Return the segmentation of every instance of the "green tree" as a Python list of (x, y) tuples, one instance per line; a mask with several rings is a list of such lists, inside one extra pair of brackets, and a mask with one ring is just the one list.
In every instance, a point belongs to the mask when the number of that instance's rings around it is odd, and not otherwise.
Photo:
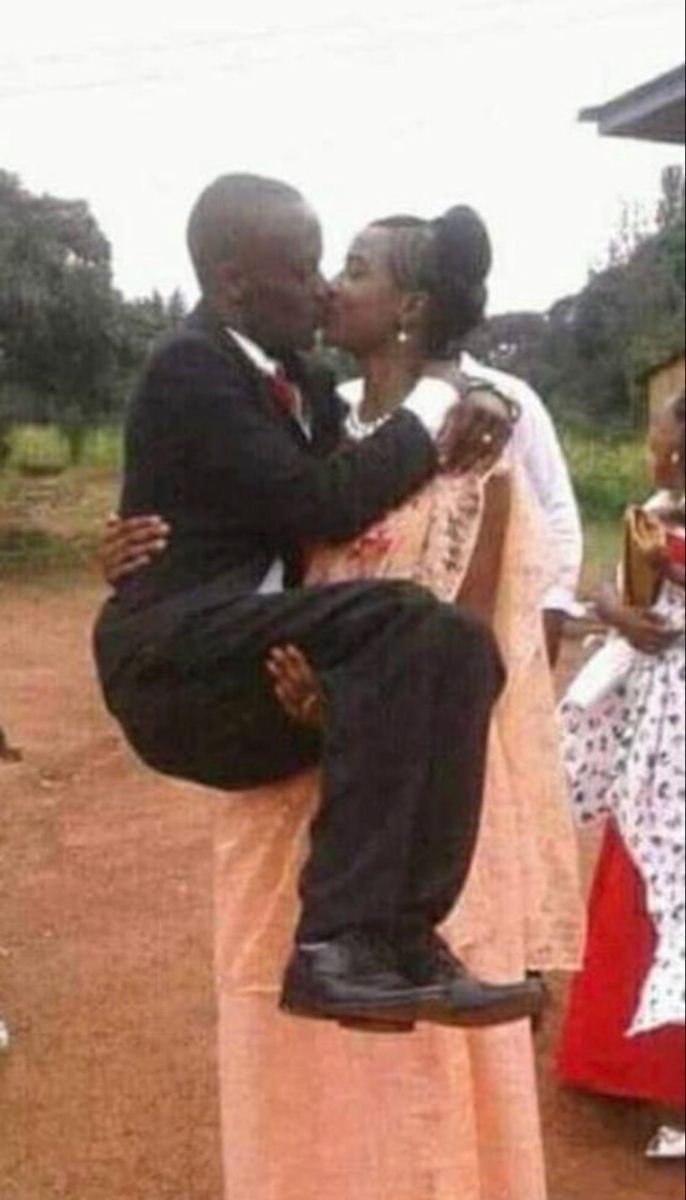
[(0, 171), (0, 345), (3, 381), (29, 389), (34, 398), (34, 417), (58, 416), (64, 404), (79, 411), (85, 420), (107, 408), (114, 355), (112, 323), (117, 300), (111, 283), (110, 247), (84, 202), (59, 200), (49, 196), (35, 197), (22, 189), (17, 178)]
[(177, 327), (187, 315), (185, 300), (178, 290), (166, 301), (158, 291), (147, 297), (127, 302), (121, 301), (116, 315), (117, 375), (116, 393), (120, 404), (124, 401), (134, 378), (154, 342), (169, 329)]
[(492, 363), (528, 378), (559, 412), (610, 423), (636, 422), (644, 416), (644, 398), (642, 382), (647, 372), (684, 348), (686, 309), (685, 187), (683, 169), (674, 166), (663, 173), (656, 217), (652, 222), (632, 209), (625, 208), (618, 233), (611, 241), (606, 263), (591, 273), (586, 287), (579, 294), (559, 301), (547, 314), (508, 314), (491, 319), (473, 342), (474, 348)]
[(17, 177), (0, 170), (0, 397), (15, 419), (58, 422), (68, 439), (74, 461), (81, 455), (88, 426), (101, 417), (120, 413), (132, 378), (147, 353), (149, 343), (165, 329), (178, 323), (186, 313), (183, 298), (177, 291), (167, 302), (159, 294), (129, 303), (113, 288), (110, 245), (84, 201), (65, 201), (48, 195), (37, 197), (23, 189)]
[(657, 211), (657, 220), (658, 228), (663, 231), (683, 225), (686, 214), (686, 178), (682, 167), (677, 165), (665, 168), (662, 174), (661, 186), (661, 194)]

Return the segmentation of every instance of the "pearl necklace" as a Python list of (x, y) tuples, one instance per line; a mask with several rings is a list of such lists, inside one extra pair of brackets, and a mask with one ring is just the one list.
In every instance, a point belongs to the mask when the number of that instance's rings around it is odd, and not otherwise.
[(351, 405), (346, 421), (346, 429), (349, 436), (354, 440), (359, 441), (371, 436), (379, 430), (390, 418), (393, 414), (386, 414), (379, 418), (369, 421), (362, 421), (359, 415), (359, 407)]

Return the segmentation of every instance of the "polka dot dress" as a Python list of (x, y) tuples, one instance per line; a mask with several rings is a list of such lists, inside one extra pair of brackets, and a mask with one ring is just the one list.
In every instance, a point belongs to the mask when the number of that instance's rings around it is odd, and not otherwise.
[(686, 779), (684, 591), (666, 583), (657, 608), (681, 634), (671, 647), (655, 658), (636, 652), (624, 655), (625, 667), (604, 691), (584, 707), (572, 699), (584, 690), (575, 685), (562, 707), (565, 756), (574, 807), (580, 823), (588, 823), (610, 814), (615, 818), (627, 850), (639, 870), (646, 888), (648, 909), (658, 935), (656, 955), (644, 985), (638, 1010), (630, 1034), (646, 1033), (668, 1025), (683, 1024), (686, 1017), (685, 963), (686, 889), (685, 850)]

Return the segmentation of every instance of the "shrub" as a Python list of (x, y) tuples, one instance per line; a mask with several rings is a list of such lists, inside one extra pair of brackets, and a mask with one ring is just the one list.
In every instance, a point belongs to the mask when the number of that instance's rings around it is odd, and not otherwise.
[(643, 501), (650, 492), (650, 481), (646, 463), (644, 438), (621, 433), (584, 428), (570, 428), (562, 432), (562, 441), (585, 520), (600, 522), (615, 522), (620, 520), (627, 506), (631, 503)]
[[(68, 434), (55, 425), (17, 425), (8, 436), (10, 450), (8, 466), (18, 468), (26, 476), (38, 477), (42, 475), (59, 474), (72, 465), (73, 451)], [(122, 463), (122, 430), (116, 426), (105, 425), (87, 428), (84, 433), (79, 465), (87, 468), (118, 471)]]

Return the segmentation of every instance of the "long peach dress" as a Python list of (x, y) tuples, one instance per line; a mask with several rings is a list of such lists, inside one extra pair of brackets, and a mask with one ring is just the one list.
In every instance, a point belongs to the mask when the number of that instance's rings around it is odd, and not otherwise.
[[(470, 1033), (426, 1026), (411, 1035), (371, 1036), (279, 1014), (276, 1002), (298, 912), (297, 879), (307, 849), (309, 824), (318, 802), (318, 778), (314, 773), (279, 786), (233, 798), (220, 809), (216, 834), (216, 974), (218, 994), (225, 1200), (544, 1200), (547, 1196), (530, 1024)], [(509, 670), (509, 684), (494, 720), (482, 833), (469, 885), (445, 931), (456, 950), (484, 977), (505, 981), (521, 979), (526, 969), (574, 969), (579, 963), (582, 917), (574, 834), (566, 803), (551, 682), (545, 659), (540, 614), (551, 559), (542, 533), (543, 523), (521, 481), (514, 481), (494, 623)], [(476, 544), (483, 510), (483, 483), (475, 477), (439, 480), (351, 546), (317, 552), (310, 573), (311, 583), (373, 577), (412, 579), (432, 589), (442, 600), (455, 601)]]

